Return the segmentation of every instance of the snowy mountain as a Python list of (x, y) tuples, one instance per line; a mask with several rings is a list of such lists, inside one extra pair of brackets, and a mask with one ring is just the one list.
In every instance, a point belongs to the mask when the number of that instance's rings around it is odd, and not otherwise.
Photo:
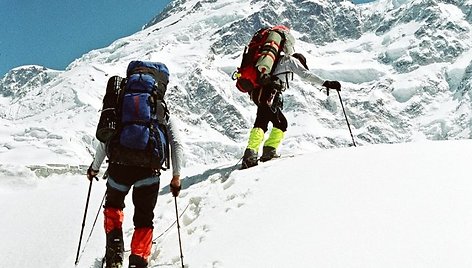
[[(3, 95), (1, 112), (3, 123), (19, 126), (23, 133), (5, 132), (1, 156), (2, 162), (18, 162), (11, 156), (23, 154), (19, 148), (42, 147), (46, 154), (53, 154), (61, 164), (64, 152), (81, 164), (90, 160), (89, 149), (96, 145), (94, 134), (106, 81), (112, 75), (123, 75), (128, 61), (136, 59), (164, 61), (171, 69), (171, 80), (167, 96), (173, 115), (179, 118), (186, 134), (187, 156), (189, 163), (206, 163), (239, 158), (244, 147), (248, 129), (252, 126), (255, 108), (247, 96), (237, 91), (230, 76), (239, 64), (242, 51), (254, 31), (263, 26), (282, 23), (290, 26), (297, 40), (296, 50), (305, 54), (312, 70), (324, 78), (340, 80), (343, 85), (342, 96), (355, 138), (360, 145), (376, 143), (392, 143), (423, 139), (459, 139), (471, 137), (471, 109), (470, 105), (471, 71), (471, 1), (451, 1), (419, 0), (412, 1), (384, 0), (357, 6), (348, 1), (283, 1), (277, 0), (265, 1), (181, 0), (174, 1), (141, 31), (131, 36), (117, 40), (108, 47), (92, 51), (71, 63), (66, 70), (60, 73), (39, 67), (28, 67), (12, 70), (0, 82), (0, 91)], [(289, 121), (289, 131), (282, 147), (282, 153), (348, 146), (352, 143), (338, 98), (295, 78), (285, 96), (285, 112)], [(38, 164), (33, 159), (25, 164)], [(10, 142), (12, 136), (19, 137)]]
[[(4, 210), (0, 222), (0, 258), (4, 267), (73, 267), (87, 189), (83, 170), (90, 164), (96, 143), (95, 132), (107, 80), (114, 75), (123, 75), (130, 60), (150, 60), (165, 62), (172, 73), (166, 97), (172, 115), (178, 119), (185, 143), (186, 163), (179, 206), (186, 267), (433, 267), (471, 267), (470, 184), (467, 157), (471, 150), (472, 124), (471, 92), (472, 84), (472, 0), (380, 0), (359, 6), (342, 0), (266, 0), (175, 0), (136, 34), (115, 41), (107, 47), (91, 51), (70, 64), (64, 72), (40, 66), (24, 66), (11, 70), (0, 82), (0, 205)], [(343, 88), (340, 94), (358, 147), (350, 147), (352, 142), (338, 96), (294, 78), (284, 96), (284, 112), (289, 122), (287, 135), (279, 150), (285, 158), (265, 163), (250, 170), (236, 171), (236, 165), (243, 152), (257, 110), (247, 96), (236, 89), (230, 75), (239, 66), (244, 46), (258, 27), (279, 24), (288, 24), (297, 40), (296, 50), (306, 56), (311, 70), (324, 78), (342, 81)], [(170, 174), (163, 172), (161, 192), (156, 210), (155, 244), (150, 267), (180, 267), (173, 202), (167, 185)], [(104, 239), (99, 212), (97, 226), (84, 246), (79, 267), (94, 267), (103, 253)], [(88, 235), (105, 188), (105, 182), (94, 182), (86, 231)], [(131, 204), (127, 199), (124, 242), (129, 242), (132, 233)]]
[(51, 81), (59, 72), (57, 71), (48, 70), (47, 68), (40, 66), (30, 65), (32, 66), (24, 66), (11, 70), (0, 82), (0, 87), (2, 96), (7, 97), (12, 97), (12, 99), (18, 100), (22, 98), (31, 90), (41, 87)]

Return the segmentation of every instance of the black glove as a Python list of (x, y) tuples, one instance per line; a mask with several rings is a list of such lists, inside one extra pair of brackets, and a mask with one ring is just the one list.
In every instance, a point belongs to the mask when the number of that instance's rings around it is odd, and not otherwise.
[(341, 84), (337, 81), (325, 81), (322, 86), (327, 87), (329, 89), (334, 89), (340, 91), (341, 91)]
[(99, 171), (100, 170), (95, 170), (92, 168), (92, 164), (91, 164), (87, 171), (87, 177), (90, 181), (91, 180), (94, 178), (98, 181), (98, 178), (95, 176), (98, 175)]

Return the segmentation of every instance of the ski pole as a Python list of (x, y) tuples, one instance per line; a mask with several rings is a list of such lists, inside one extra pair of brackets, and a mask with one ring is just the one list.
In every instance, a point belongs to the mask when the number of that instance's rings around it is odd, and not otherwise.
[[(91, 228), (90, 232), (86, 241), (84, 245), (84, 247), (79, 255), (82, 255), (84, 252), (91, 237), (98, 219), (100, 212), (103, 206), (103, 204), (106, 198), (106, 191), (103, 197), (100, 205), (96, 215), (95, 218), (94, 222)], [(77, 264), (80, 260), (80, 257), (82, 256), (79, 256), (77, 260)]]
[(93, 179), (90, 179), (90, 183), (89, 185), (87, 197), (86, 202), (85, 210), (83, 218), (82, 226), (80, 235), (78, 247), (75, 263), (76, 266), (78, 263), (79, 256), (82, 239), (84, 229), (85, 225), (87, 212), (90, 198), (91, 191)]
[(179, 243), (181, 259), (182, 268), (184, 268), (183, 255), (182, 251), (182, 247), (180, 231), (179, 217), (178, 213), (177, 202), (177, 197), (174, 197), (175, 205), (176, 214), (177, 220), (176, 218), (178, 233)]
[[(342, 99), (340, 94), (340, 90), (336, 90), (338, 94), (340, 102), (342, 107), (346, 122), (353, 142), (353, 144), (356, 148), (356, 145), (351, 128), (345, 111)], [(329, 88), (328, 91), (329, 93)]]

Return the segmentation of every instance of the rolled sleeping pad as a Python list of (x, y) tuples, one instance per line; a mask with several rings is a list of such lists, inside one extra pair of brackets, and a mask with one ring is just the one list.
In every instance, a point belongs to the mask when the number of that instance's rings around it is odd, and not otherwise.
[(258, 60), (256, 63), (257, 68), (261, 74), (269, 74), (271, 71), (277, 56), (279, 52), (281, 42), (283, 38), (279, 32), (275, 31), (271, 31), (268, 36), (264, 44)]
[(122, 78), (118, 76), (114, 76), (109, 79), (107, 84), (106, 93), (103, 100), (103, 104), (99, 122), (97, 126), (96, 135), (97, 139), (102, 142), (107, 142), (115, 132), (117, 120), (117, 116), (116, 111), (118, 96), (122, 79)]

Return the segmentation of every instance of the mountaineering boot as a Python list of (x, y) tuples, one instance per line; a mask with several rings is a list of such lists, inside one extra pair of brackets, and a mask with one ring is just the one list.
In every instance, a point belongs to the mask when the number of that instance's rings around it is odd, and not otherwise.
[(105, 235), (107, 238), (105, 260), (106, 258), (106, 268), (122, 268), (123, 259), (124, 245), (123, 238), (122, 229), (115, 229)]
[(268, 146), (264, 146), (263, 149), (263, 153), (261, 157), (260, 156), (260, 161), (265, 162), (271, 160), (271, 159), (280, 157), (281, 156), (276, 154), (276, 149), (272, 147)]
[(147, 267), (147, 261), (151, 253), (152, 243), (153, 227), (138, 227), (140, 228), (135, 228), (132, 239), (131, 244), (131, 254), (129, 258), (129, 267), (136, 268), (143, 268)]
[(147, 262), (141, 257), (137, 255), (131, 254), (129, 257), (129, 268), (147, 268)]
[(252, 128), (250, 132), (250, 134), (247, 146), (243, 156), (242, 165), (241, 169), (252, 167), (256, 165), (257, 165), (258, 159), (257, 161), (259, 147), (264, 138), (264, 130), (260, 128)]
[(244, 169), (252, 167), (258, 165), (258, 154), (254, 150), (247, 148), (245, 151), (242, 162), (242, 166), (241, 169)]
[(265, 142), (263, 148), (263, 153), (260, 160), (263, 162), (270, 160), (274, 158), (275, 158), (280, 156), (276, 154), (276, 150), (284, 137), (285, 132), (275, 127), (273, 127), (268, 138)]

